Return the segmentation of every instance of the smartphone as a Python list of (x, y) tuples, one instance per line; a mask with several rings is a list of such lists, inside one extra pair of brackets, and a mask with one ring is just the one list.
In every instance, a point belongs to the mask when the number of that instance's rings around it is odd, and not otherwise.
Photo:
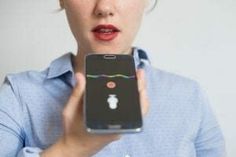
[(93, 133), (129, 133), (140, 132), (142, 129), (142, 117), (139, 96), (135, 66), (134, 60), (131, 55), (122, 55), (100, 54), (90, 54), (85, 57), (85, 64), (86, 86), (84, 98), (84, 116), (86, 128), (88, 132)]

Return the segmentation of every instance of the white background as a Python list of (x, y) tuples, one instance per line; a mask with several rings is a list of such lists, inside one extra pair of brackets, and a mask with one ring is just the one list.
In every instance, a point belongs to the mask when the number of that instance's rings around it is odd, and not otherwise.
[[(144, 22), (136, 41), (135, 44), (149, 51), (152, 63), (156, 67), (195, 79), (202, 85), (208, 94), (214, 110), (216, 114), (225, 136), (228, 155), (230, 157), (236, 157), (236, 126), (235, 122), (236, 118), (236, 53), (236, 0), (159, 0), (158, 6), (152, 13), (145, 15)], [(57, 0), (0, 0), (0, 82), (2, 82), (6, 73), (18, 72), (28, 70), (41, 70), (47, 67), (52, 60), (68, 51), (76, 52), (76, 44), (71, 34), (63, 11), (56, 14), (54, 11), (59, 8)]]

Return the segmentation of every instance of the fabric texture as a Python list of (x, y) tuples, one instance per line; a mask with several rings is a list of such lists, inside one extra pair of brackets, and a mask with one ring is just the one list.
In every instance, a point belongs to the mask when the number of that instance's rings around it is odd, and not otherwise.
[[(113, 142), (97, 153), (94, 157), (186, 157), (221, 157), (225, 156), (224, 138), (204, 92), (196, 81), (155, 68), (150, 63), (147, 53), (143, 50), (138, 48), (134, 48), (133, 55), (136, 68), (143, 68), (145, 71), (150, 108), (149, 112), (144, 119), (144, 129), (141, 133), (131, 134), (124, 134), (120, 140)], [(71, 60), (73, 54), (68, 53), (53, 61), (48, 68), (42, 71), (28, 71), (20, 73), (7, 75), (0, 89), (0, 157), (39, 157), (39, 153), (54, 143), (62, 134), (62, 111), (76, 83)]]

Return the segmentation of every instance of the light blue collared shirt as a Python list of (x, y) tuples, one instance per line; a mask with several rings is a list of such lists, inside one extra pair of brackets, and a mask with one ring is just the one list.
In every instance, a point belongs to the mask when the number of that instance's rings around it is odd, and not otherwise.
[[(204, 93), (196, 82), (190, 79), (174, 74), (169, 73), (155, 68), (150, 65), (147, 55), (142, 49), (135, 48), (133, 55), (136, 67), (144, 68), (145, 72), (150, 108), (148, 115), (144, 119), (144, 128), (143, 132), (135, 134), (126, 134), (119, 140), (108, 145), (93, 157), (194, 157), (221, 157), (225, 156), (225, 149), (223, 136), (215, 117), (211, 109)], [(68, 53), (53, 61), (47, 70), (39, 71), (29, 71), (16, 74), (11, 74), (6, 77), (4, 82), (0, 89), (0, 157), (39, 157), (39, 153), (54, 143), (62, 134), (62, 117), (61, 112), (68, 99), (75, 84), (74, 74), (71, 59), (72, 54)]]

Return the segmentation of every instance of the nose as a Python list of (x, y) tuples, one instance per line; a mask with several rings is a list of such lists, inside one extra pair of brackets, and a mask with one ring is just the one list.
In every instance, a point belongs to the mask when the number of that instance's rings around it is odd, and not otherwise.
[(96, 7), (95, 5), (95, 10), (94, 12), (97, 17), (101, 17), (114, 16), (115, 11), (113, 1), (109, 0), (97, 0)]

